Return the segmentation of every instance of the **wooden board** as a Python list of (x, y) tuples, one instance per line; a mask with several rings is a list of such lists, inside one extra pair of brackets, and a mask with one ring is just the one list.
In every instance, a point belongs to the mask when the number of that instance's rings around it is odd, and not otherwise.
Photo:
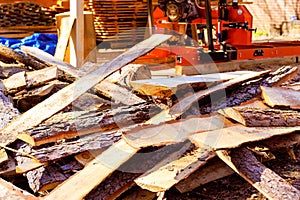
[(44, 200), (55, 200), (59, 199), (72, 200), (80, 200), (85, 197), (88, 193), (121, 165), (139, 150), (128, 145), (124, 140), (120, 140), (98, 156), (91, 162), (82, 170), (71, 177), (66, 181), (53, 190), (49, 195), (45, 196)]
[(272, 107), (278, 106), (277, 107), (281, 106), (285, 107), (289, 107), (292, 109), (300, 109), (300, 92), (292, 89), (289, 89), (277, 87), (268, 88), (270, 87), (261, 87), (262, 93), (262, 98), (264, 99), (265, 103)]
[(166, 78), (154, 79), (144, 80), (132, 81), (131, 84), (134, 90), (144, 95), (166, 97), (168, 97), (176, 93), (176, 91), (189, 87), (205, 88), (210, 86), (210, 84), (221, 81), (225, 81), (230, 79), (235, 78), (244, 74), (251, 73), (248, 71), (238, 71), (236, 72), (220, 73), (200, 75), (194, 76), (186, 76), (170, 78)]
[(185, 140), (190, 135), (195, 133), (200, 132), (211, 130), (220, 129), (227, 126), (231, 124), (231, 123), (221, 116), (216, 115), (214, 116), (208, 116), (192, 117), (182, 120), (175, 120), (160, 124), (156, 125), (143, 125), (136, 128), (127, 132), (123, 132), (123, 136), (127, 143), (134, 147), (139, 148), (151, 146), (158, 146), (175, 143), (181, 142)]
[(170, 161), (166, 165), (159, 167), (154, 167), (154, 170), (150, 170), (150, 172), (147, 172), (135, 180), (136, 184), (140, 186), (141, 188), (146, 189), (152, 192), (161, 192), (166, 191), (179, 182), (187, 177), (195, 171), (201, 166), (205, 164), (211, 158), (215, 156), (215, 153), (210, 150), (212, 149), (200, 148), (192, 151), (188, 153), (182, 157), (176, 160)]
[[(39, 124), (46, 119), (50, 117), (67, 106), (84, 93), (99, 82), (112, 73), (130, 62), (136, 58), (148, 52), (161, 43), (167, 40), (172, 36), (168, 35), (158, 35), (160, 34), (152, 36), (148, 39), (140, 43), (126, 52), (122, 54), (113, 60), (105, 64), (98, 69), (81, 78), (72, 84), (64, 88), (50, 97), (26, 112), (19, 117), (11, 123), (4, 129), (0, 131), (0, 146), (5, 146), (16, 140), (17, 133), (33, 127)], [(40, 113), (40, 115), (36, 115), (36, 113)]]
[(285, 127), (299, 126), (300, 124), (300, 116), (299, 112), (290, 110), (268, 109), (248, 108), (231, 107), (223, 109), (218, 113), (224, 114), (227, 117), (232, 119), (244, 125), (244, 126), (253, 127), (273, 127), (275, 126), (280, 127)]
[(241, 145), (245, 143), (251, 142), (258, 141), (270, 138), (274, 136), (279, 135), (289, 134), (295, 131), (300, 130), (300, 126), (292, 127), (246, 127), (242, 125), (238, 125), (230, 127), (212, 131), (204, 132), (197, 134), (189, 136), (189, 139), (199, 146), (204, 145), (210, 146), (214, 149), (222, 149), (239, 147)]
[(258, 161), (252, 153), (248, 149), (243, 148), (232, 150), (231, 154), (225, 150), (217, 151), (217, 155), (229, 166), (237, 173), (241, 176), (260, 192), (267, 198), (271, 200), (286, 199), (293, 200), (300, 199), (300, 191), (295, 188), (291, 185), (285, 180), (271, 170), (266, 167)]

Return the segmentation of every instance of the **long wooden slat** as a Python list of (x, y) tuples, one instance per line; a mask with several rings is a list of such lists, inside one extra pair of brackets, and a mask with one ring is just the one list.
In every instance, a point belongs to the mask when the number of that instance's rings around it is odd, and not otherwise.
[(237, 173), (241, 176), (260, 192), (266, 197), (271, 200), (280, 200), (284, 199), (289, 200), (293, 200), (300, 199), (300, 191), (295, 188), (291, 185), (285, 180), (268, 168), (259, 162), (251, 152), (250, 150), (243, 148), (236, 149), (232, 150), (231, 149), (231, 153), (225, 150), (217, 151), (217, 155), (229, 166)]
[(236, 72), (220, 73), (200, 75), (194, 76), (187, 76), (170, 78), (166, 78), (154, 79), (144, 80), (132, 81), (131, 84), (134, 90), (142, 94), (152, 96), (168, 97), (176, 93), (177, 90), (186, 88), (190, 87), (194, 88), (195, 87), (200, 88), (209, 87), (209, 84), (219, 81), (224, 81), (235, 78), (244, 74), (252, 73), (248, 71), (238, 71)]
[[(161, 43), (167, 40), (172, 36), (168, 35), (164, 35), (156, 34), (158, 35), (153, 35), (148, 39), (138, 44), (126, 52), (109, 62), (105, 64), (98, 69), (92, 72), (81, 78), (72, 84), (69, 85), (34, 107), (23, 114), (11, 123), (7, 125), (5, 129), (1, 130), (0, 135), (0, 146), (5, 146), (16, 140), (18, 132), (20, 132), (33, 127), (39, 124), (46, 119), (50, 117), (67, 106), (84, 93), (99, 82), (112, 73), (130, 62), (140, 56), (148, 52)], [(35, 113), (41, 113), (38, 115)]]
[(198, 145), (206, 145), (211, 147), (214, 149), (236, 148), (245, 143), (251, 142), (258, 141), (270, 138), (277, 135), (281, 135), (288, 134), (300, 130), (300, 126), (292, 127), (246, 127), (242, 125), (233, 126), (226, 128), (205, 132), (189, 136), (189, 139), (194, 142)]
[(293, 109), (300, 109), (300, 91), (298, 91), (291, 89), (276, 87), (271, 87), (273, 88), (267, 87), (261, 87), (262, 91), (262, 98), (264, 99), (265, 103), (272, 107), (279, 106), (289, 107)]
[(193, 117), (182, 120), (175, 120), (160, 124), (156, 125), (143, 125), (136, 128), (127, 132), (124, 132), (123, 135), (124, 139), (132, 146), (137, 148), (141, 148), (151, 146), (158, 146), (175, 143), (181, 142), (185, 140), (188, 136), (194, 133), (211, 130), (219, 129), (228, 126), (232, 124), (227, 120), (221, 116), (216, 115), (214, 116)]
[(138, 149), (132, 147), (127, 144), (124, 140), (120, 140), (98, 156), (91, 162), (82, 170), (71, 177), (66, 181), (60, 185), (44, 198), (46, 200), (55, 200), (59, 199), (70, 200), (82, 199), (93, 189), (122, 164), (138, 151)]

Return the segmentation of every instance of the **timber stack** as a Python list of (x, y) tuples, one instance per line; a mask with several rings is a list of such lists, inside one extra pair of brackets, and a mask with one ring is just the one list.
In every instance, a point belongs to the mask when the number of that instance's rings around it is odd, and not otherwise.
[[(4, 46), (0, 46), (1, 61), (0, 86), (0, 140), (1, 144), (0, 161), (0, 199), (56, 199), (156, 199), (162, 199), (171, 188), (183, 193), (189, 192), (199, 186), (234, 173), (239, 174), (262, 194), (269, 199), (300, 199), (299, 187), (281, 177), (262, 163), (275, 158), (266, 156), (255, 147), (263, 145), (271, 152), (285, 149), (293, 159), (298, 159), (292, 148), (299, 144), (300, 117), (299, 112), (300, 101), (299, 83), (295, 83), (298, 66), (282, 66), (275, 70), (255, 71), (239, 71), (180, 77), (152, 79), (150, 71), (144, 64), (132, 64), (135, 60), (168, 40), (170, 35), (153, 35), (114, 59), (102, 65), (88, 62), (78, 69), (33, 47), (21, 47), (23, 54), (18, 53)], [(134, 187), (134, 191), (126, 192)]]

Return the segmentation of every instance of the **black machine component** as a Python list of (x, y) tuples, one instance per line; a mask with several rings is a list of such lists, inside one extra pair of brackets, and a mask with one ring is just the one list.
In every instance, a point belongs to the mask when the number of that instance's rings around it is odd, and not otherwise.
[(222, 25), (225, 27), (238, 29), (242, 29), (250, 31), (255, 31), (256, 33), (256, 29), (250, 28), (249, 29), (249, 25), (248, 22), (231, 22), (227, 24)]
[(198, 17), (198, 13), (196, 9), (196, 6), (195, 1), (200, 1), (198, 0), (159, 0), (159, 7), (163, 10), (164, 10), (170, 21), (174, 22), (181, 21), (187, 21), (192, 20)]

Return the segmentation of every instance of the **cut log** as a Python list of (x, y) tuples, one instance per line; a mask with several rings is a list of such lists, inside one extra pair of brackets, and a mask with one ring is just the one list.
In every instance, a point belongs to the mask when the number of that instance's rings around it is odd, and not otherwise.
[(283, 106), (281, 107), (288, 107), (292, 109), (300, 109), (300, 92), (292, 89), (289, 89), (277, 87), (271, 87), (273, 88), (267, 87), (261, 87), (262, 93), (262, 97), (267, 105), (268, 105), (272, 107), (278, 106), (277, 107)]
[(6, 94), (10, 94), (15, 93), (25, 88), (26, 88), (27, 85), (25, 76), (25, 72), (23, 71), (24, 72), (20, 72), (13, 75), (9, 78), (4, 80), (1, 82), (0, 83), (0, 90), (4, 92)]
[(300, 130), (300, 126), (292, 127), (246, 127), (242, 125), (238, 125), (230, 127), (212, 131), (204, 132), (197, 134), (189, 136), (189, 139), (199, 146), (204, 145), (211, 147), (216, 150), (220, 149), (233, 148), (238, 147), (245, 143), (251, 142), (258, 141), (270, 138), (274, 136), (279, 135), (289, 134), (295, 131)]
[(13, 105), (9, 99), (0, 91), (0, 126), (0, 130), (2, 129), (15, 118), (20, 115), (19, 111), (15, 108), (14, 109)]
[(185, 88), (206, 88), (210, 86), (210, 84), (221, 81), (225, 81), (252, 72), (246, 71), (236, 71), (238, 72), (219, 73), (202, 75), (192, 76), (187, 76), (171, 78), (163, 78), (144, 80), (132, 81), (131, 84), (134, 90), (144, 95), (164, 97), (169, 97), (174, 94), (179, 90), (183, 90)]
[(136, 149), (128, 145), (124, 140), (120, 140), (98, 156), (91, 162), (82, 170), (71, 177), (66, 181), (53, 190), (49, 195), (45, 196), (44, 200), (58, 200), (56, 199), (74, 200), (78, 199), (79, 200), (83, 198), (93, 189), (122, 164), (127, 161), (130, 157), (136, 153), (138, 149)]
[(5, 199), (22, 200), (37, 200), (40, 199), (27, 192), (21, 189), (6, 181), (2, 179), (0, 179), (0, 199)]
[(238, 108), (232, 107), (234, 108), (226, 108), (221, 110), (220, 113), (244, 125), (244, 126), (253, 127), (270, 127), (270, 126), (274, 127), (278, 126), (285, 127), (300, 126), (300, 113), (296, 111), (273, 109), (268, 109), (246, 108)]
[(99, 97), (96, 95), (89, 93), (85, 93), (72, 103), (72, 110), (76, 110), (74, 111), (80, 110), (87, 111), (92, 110), (96, 110), (100, 111), (101, 110), (108, 109), (113, 106), (115, 106), (115, 105), (107, 100), (104, 99)]
[(124, 132), (123, 136), (127, 143), (136, 148), (141, 148), (151, 146), (160, 146), (168, 144), (176, 143), (184, 141), (189, 135), (205, 131), (219, 129), (231, 125), (231, 123), (227, 120), (221, 116), (215, 115), (213, 116), (208, 116), (192, 117), (182, 120), (175, 120), (160, 124), (156, 125), (143, 125), (136, 128), (128, 132)]
[[(64, 88), (28, 111), (6, 126), (6, 128), (0, 131), (0, 146), (5, 146), (11, 143), (17, 139), (17, 134), (27, 129), (32, 128), (53, 115), (63, 109), (71, 103), (88, 90), (114, 72), (138, 57), (145, 54), (154, 48), (161, 43), (167, 40), (172, 36), (169, 35), (153, 35), (148, 39), (138, 44), (126, 52), (122, 54), (113, 60), (105, 64), (98, 69), (79, 79), (72, 84)], [(35, 113), (41, 113), (38, 115)]]
[(32, 58), (21, 54), (2, 44), (0, 46), (0, 51), (1, 57), (5, 57), (4, 58), (13, 62), (17, 61), (26, 65), (26, 67), (30, 68), (30, 67), (37, 70), (42, 69), (48, 67), (48, 66), (44, 64), (39, 62), (36, 60)]
[(237, 173), (241, 176), (260, 192), (267, 198), (271, 200), (287, 199), (290, 200), (300, 199), (300, 191), (295, 188), (282, 178), (271, 170), (269, 169), (259, 162), (251, 152), (251, 151), (244, 148), (239, 148), (241, 149), (236, 149), (231, 151), (231, 153), (225, 150), (217, 151), (217, 155), (229, 166)]
[(209, 149), (202, 148), (198, 148), (188, 153), (182, 157), (177, 160), (170, 161), (165, 165), (161, 167), (154, 167), (154, 169), (147, 172), (135, 180), (136, 184), (140, 186), (141, 188), (146, 189), (152, 192), (159, 192), (166, 191), (176, 184), (181, 180), (185, 179), (187, 177), (195, 171), (201, 166), (205, 164), (209, 159), (216, 155)]
[(24, 64), (20, 63), (16, 64), (9, 64), (3, 63), (1, 60), (0, 63), (0, 79), (6, 79), (15, 74), (23, 71), (29, 71), (25, 68)]
[(54, 189), (58, 185), (66, 180), (76, 172), (82, 169), (82, 167), (76, 160), (72, 160), (64, 163), (61, 161), (62, 164), (58, 163), (54, 163), (50, 165), (44, 166), (42, 166), (26, 173), (26, 177), (27, 177), (30, 188), (36, 193), (37, 192), (41, 192)]
[(277, 136), (262, 142), (271, 148), (273, 150), (285, 149), (293, 147), (295, 145), (299, 145), (300, 143), (300, 134), (294, 133), (296, 134), (290, 134), (283, 137), (281, 136)]
[(103, 132), (125, 127), (136, 124), (141, 123), (149, 119), (160, 111), (159, 107), (154, 106), (150, 103), (144, 103), (129, 107), (119, 107), (115, 109), (111, 110), (97, 111), (92, 111), (75, 114), (73, 119), (68, 120), (62, 119), (51, 124), (41, 124), (38, 126), (28, 130), (26, 130), (22, 133), (19, 133), (18, 138), (34, 146), (37, 146), (59, 140), (75, 137), (97, 132)]
[(11, 157), (9, 155), (8, 160), (5, 161), (0, 164), (0, 175), (8, 176), (11, 175), (15, 175), (16, 173), (16, 167), (15, 160)]

